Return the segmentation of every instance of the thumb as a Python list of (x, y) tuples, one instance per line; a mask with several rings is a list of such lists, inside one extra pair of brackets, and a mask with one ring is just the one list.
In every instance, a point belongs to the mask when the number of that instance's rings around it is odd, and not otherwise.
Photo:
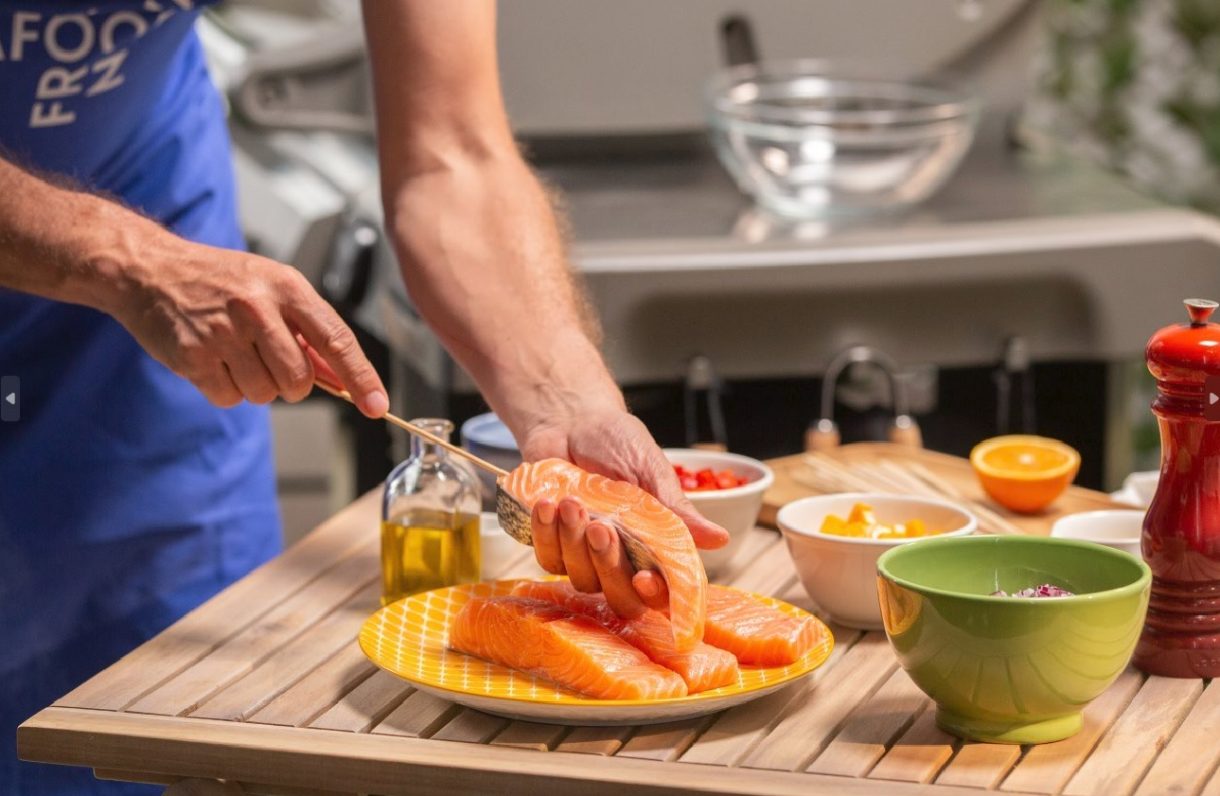
[(724, 528), (702, 516), (689, 500), (684, 496), (674, 505), (669, 506), (687, 526), (697, 547), (701, 549), (709, 550), (721, 548), (729, 542), (729, 534)]
[(702, 516), (687, 497), (674, 476), (671, 484), (667, 478), (658, 484), (656, 494), (658, 499), (675, 513), (686, 524), (697, 547), (708, 550), (720, 548), (729, 542), (729, 534), (724, 528)]

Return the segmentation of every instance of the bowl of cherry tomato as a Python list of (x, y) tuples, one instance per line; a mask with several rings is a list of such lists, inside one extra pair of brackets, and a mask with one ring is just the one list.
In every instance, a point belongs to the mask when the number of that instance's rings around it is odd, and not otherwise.
[(685, 494), (703, 516), (725, 528), (731, 537), (729, 543), (720, 549), (699, 551), (707, 572), (711, 577), (722, 571), (733, 558), (747, 535), (755, 527), (765, 491), (773, 484), (774, 476), (770, 468), (760, 460), (732, 453), (692, 449), (665, 449), (665, 454), (673, 466)]

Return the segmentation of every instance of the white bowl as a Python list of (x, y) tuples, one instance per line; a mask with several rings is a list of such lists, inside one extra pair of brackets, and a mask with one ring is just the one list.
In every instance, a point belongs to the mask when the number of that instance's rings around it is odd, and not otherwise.
[(722, 526), (728, 531), (730, 539), (727, 545), (716, 550), (701, 550), (700, 554), (709, 577), (714, 576), (723, 570), (735, 555), (747, 535), (756, 524), (765, 491), (774, 483), (774, 475), (771, 469), (761, 461), (741, 455), (723, 452), (692, 449), (665, 449), (664, 453), (671, 462), (693, 471), (710, 468), (716, 471), (727, 469), (750, 480), (746, 484), (734, 488), (685, 493), (700, 513), (708, 519)]
[(480, 544), (481, 574), (484, 579), (490, 578), (490, 573), (496, 573), (503, 570), (504, 565), (522, 546), (501, 528), (496, 512), (482, 512), (480, 516)]
[[(523, 461), (511, 432), (494, 413), (486, 413), (472, 417), (461, 425), (461, 442), (465, 449), (503, 469), (511, 471)], [(495, 476), (482, 469), (475, 468), (483, 489), (484, 507), (489, 507), (493, 504), (496, 489)]]
[(1120, 501), (1147, 508), (1151, 503), (1157, 489), (1159, 481), (1159, 471), (1142, 471), (1130, 473), (1124, 480), (1123, 488), (1119, 494)]
[(897, 545), (918, 543), (920, 539), (871, 539), (822, 534), (820, 529), (825, 518), (831, 514), (846, 519), (854, 504), (865, 503), (873, 507), (879, 522), (892, 523), (921, 519), (932, 529), (942, 531), (929, 538), (970, 535), (977, 529), (977, 520), (972, 514), (956, 504), (938, 499), (883, 493), (843, 493), (798, 499), (780, 508), (777, 518), (803, 586), (810, 597), (830, 619), (847, 626), (866, 629), (882, 629), (877, 587), (876, 561), (884, 552)]
[(1069, 515), (1058, 520), (1052, 525), (1051, 536), (1090, 541), (1127, 552), (1138, 558), (1142, 557), (1141, 548), (1141, 537), (1145, 510), (1100, 510)]

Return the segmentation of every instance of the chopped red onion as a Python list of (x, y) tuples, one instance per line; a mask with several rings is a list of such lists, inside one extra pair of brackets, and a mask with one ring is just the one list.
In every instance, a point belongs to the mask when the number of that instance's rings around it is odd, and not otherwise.
[(1038, 586), (1026, 588), (1012, 594), (1011, 595), (1002, 590), (995, 591), (989, 596), (1028, 598), (1063, 597), (1070, 596), (1074, 596), (1074, 593), (1052, 584), (1043, 584)]

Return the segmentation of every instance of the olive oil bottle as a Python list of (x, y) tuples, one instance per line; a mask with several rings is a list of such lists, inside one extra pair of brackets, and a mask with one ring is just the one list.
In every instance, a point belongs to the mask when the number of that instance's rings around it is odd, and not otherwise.
[[(383, 582), (383, 605), (422, 591), (479, 580), (481, 563), (479, 529), (480, 493), (478, 482), (468, 469), (453, 461), (445, 449), (417, 437), (411, 437), (411, 455), (392, 471), (385, 484), (381, 532), (381, 555)], [(447, 440), (453, 429), (450, 421), (437, 419), (417, 419), (412, 422)]]

